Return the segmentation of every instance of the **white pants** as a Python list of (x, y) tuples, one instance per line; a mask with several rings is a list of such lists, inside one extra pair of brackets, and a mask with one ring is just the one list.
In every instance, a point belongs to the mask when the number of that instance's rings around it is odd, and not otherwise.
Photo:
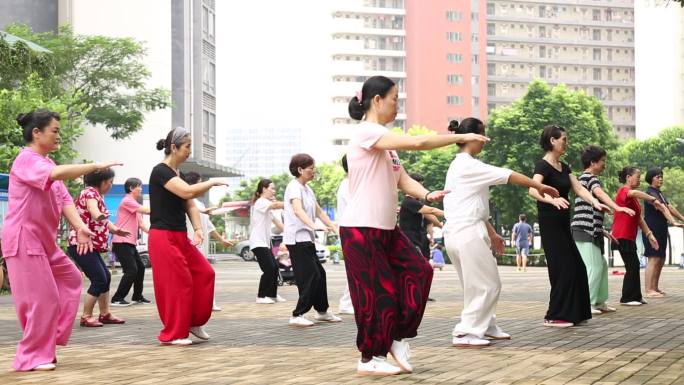
[(484, 223), (478, 222), (470, 226), (456, 228), (447, 226), (444, 231), (444, 240), (449, 257), (457, 270), (464, 293), (464, 302), (460, 321), (455, 327), (453, 331), (454, 336), (469, 334), (482, 338), (487, 334), (492, 334), (500, 330), (496, 324), (495, 312), (501, 287), (496, 260), (493, 255), (490, 247), (491, 243)]
[(345, 289), (339, 301), (339, 311), (342, 312), (346, 312), (353, 311), (353, 305), (351, 299), (348, 282), (345, 286)]

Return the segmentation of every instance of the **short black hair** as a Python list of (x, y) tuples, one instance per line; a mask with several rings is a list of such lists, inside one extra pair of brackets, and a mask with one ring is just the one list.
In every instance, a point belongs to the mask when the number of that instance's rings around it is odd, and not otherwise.
[(132, 189), (142, 186), (142, 182), (139, 178), (131, 177), (133, 178), (129, 178), (125, 181), (124, 186), (125, 193), (130, 193)]
[(525, 214), (520, 214), (519, 216), (519, 220), (525, 222), (526, 222), (527, 218)]
[(303, 169), (311, 166), (315, 164), (314, 159), (309, 155), (305, 153), (300, 153), (292, 156), (289, 166), (289, 170), (291, 174), (295, 177), (299, 177), (300, 175), (298, 169), (301, 168)]
[(182, 178), (187, 184), (192, 185), (199, 183), (201, 180), (201, 175), (196, 172), (191, 171), (189, 172), (180, 174)]
[(341, 161), (342, 167), (347, 175), (348, 173), (348, 169), (347, 156), (346, 154), (342, 157)]
[(551, 143), (551, 139), (559, 139), (565, 131), (563, 127), (556, 125), (546, 125), (543, 130), (540, 139), (540, 144), (543, 149), (548, 152), (553, 150), (553, 146)]
[(654, 167), (649, 169), (648, 170), (646, 174), (645, 179), (648, 184), (651, 184), (654, 177), (659, 176), (663, 177), (663, 172), (662, 168)]
[(606, 157), (606, 151), (602, 148), (598, 146), (592, 145), (588, 145), (583, 151), (581, 155), (581, 160), (582, 164), (585, 169), (591, 166), (592, 163), (600, 161), (602, 158)]
[(22, 127), (23, 133), (23, 137), (26, 143), (31, 143), (33, 140), (33, 128), (37, 128), (42, 132), (50, 123), (54, 119), (58, 121), (60, 120), (60, 115), (56, 112), (40, 108), (42, 109), (36, 109), (24, 114), (19, 114), (16, 119), (17, 123)]
[(424, 183), (424, 178), (421, 174), (415, 173), (409, 173), (409, 176), (414, 180), (422, 184), (423, 181)]
[(103, 182), (111, 179), (115, 177), (115, 172), (110, 168), (100, 170), (84, 175), (84, 182), (86, 186), (99, 188)]

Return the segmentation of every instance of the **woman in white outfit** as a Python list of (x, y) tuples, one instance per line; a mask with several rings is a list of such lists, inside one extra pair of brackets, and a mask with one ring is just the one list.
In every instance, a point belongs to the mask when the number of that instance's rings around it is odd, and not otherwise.
[[(504, 242), (488, 221), (489, 213), (489, 186), (509, 183), (535, 188), (543, 195), (558, 196), (558, 191), (511, 170), (488, 165), (475, 158), (482, 150), (484, 143), (475, 141), (458, 144), (460, 151), (450, 165), (446, 178), (445, 190), (452, 191), (444, 197), (444, 210), (446, 221), (444, 232), (445, 247), (458, 272), (464, 294), (464, 303), (460, 322), (454, 327), (452, 345), (461, 348), (476, 348), (490, 345), (490, 339), (510, 339), (510, 335), (502, 331), (496, 324), (495, 312), (501, 287), (496, 260), (492, 253), (492, 246), (497, 254), (503, 252)], [(477, 118), (467, 118), (460, 123), (451, 120), (448, 130), (458, 134), (466, 134), (471, 133), (485, 135), (485, 125)]]

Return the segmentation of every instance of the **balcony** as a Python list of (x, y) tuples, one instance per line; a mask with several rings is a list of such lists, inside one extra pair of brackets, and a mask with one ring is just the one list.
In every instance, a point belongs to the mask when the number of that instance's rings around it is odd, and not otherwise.
[(517, 56), (517, 51), (514, 55), (491, 54), (487, 55), (487, 62), (518, 63), (535, 63), (553, 65), (572, 65), (577, 66), (577, 65), (597, 67), (603, 66), (612, 67), (623, 67), (634, 68), (634, 61), (611, 61), (606, 59), (605, 61), (583, 60), (575, 60), (559, 58), (545, 58), (533, 57)]
[(361, 19), (334, 18), (332, 22), (333, 23), (332, 30), (332, 34), (354, 34), (367, 35), (390, 36), (405, 36), (406, 34), (404, 29), (375, 28), (370, 25), (366, 25), (365, 21)]
[(530, 24), (556, 25), (600, 27), (619, 28), (634, 29), (634, 20), (613, 20), (609, 21), (603, 20), (579, 20), (562, 17), (521, 17), (514, 15), (509, 16), (507, 13), (506, 15), (487, 15), (487, 21), (490, 22), (495, 21), (519, 24), (519, 23)]
[(502, 42), (525, 43), (533, 43), (549, 45), (593, 46), (602, 47), (634, 48), (634, 42), (620, 42), (600, 40), (582, 39), (574, 39), (576, 40), (532, 37), (512, 37), (497, 35), (491, 35), (487, 37), (488, 41), (494, 42), (498, 41)]
[(368, 68), (364, 62), (360, 61), (355, 61), (337, 60), (332, 63), (331, 70), (331, 75), (336, 76), (356, 76), (369, 77), (379, 75), (385, 76), (391, 78), (397, 78), (401, 79), (406, 78), (407, 75), (405, 71), (397, 71), (391, 70), (391, 66), (388, 66), (389, 70), (380, 70)]
[(526, 0), (525, 3), (539, 4), (546, 5), (556, 5), (579, 6), (608, 7), (612, 8), (627, 9), (634, 9), (634, 0)]
[(405, 57), (407, 53), (403, 50), (375, 49), (369, 48), (365, 48), (363, 40), (357, 40), (335, 39), (332, 44), (331, 53), (334, 55), (353, 55), (366, 56), (389, 57)]
[[(565, 84), (570, 85), (593, 86), (622, 87), (634, 87), (634, 82), (622, 81), (600, 80), (567, 79), (541, 78), (550, 84)], [(513, 74), (510, 76), (500, 75), (488, 76), (487, 78), (488, 82), (521, 83), (527, 84), (538, 77), (523, 77)]]
[(404, 8), (382, 7), (376, 6), (372, 3), (368, 3), (366, 6), (366, 2), (350, 0), (334, 0), (330, 2), (330, 8), (334, 10), (333, 15), (340, 13), (350, 13), (364, 15), (386, 15), (405, 16), (406, 12)]

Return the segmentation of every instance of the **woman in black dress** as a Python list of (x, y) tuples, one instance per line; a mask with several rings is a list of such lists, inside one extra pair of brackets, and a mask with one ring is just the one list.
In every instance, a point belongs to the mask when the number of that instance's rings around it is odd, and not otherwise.
[(648, 298), (661, 298), (666, 294), (659, 289), (659, 280), (666, 256), (668, 236), (668, 223), (682, 228), (682, 224), (676, 223), (674, 217), (684, 221), (684, 216), (677, 211), (667, 200), (660, 190), (663, 184), (663, 171), (659, 168), (652, 168), (647, 171), (645, 179), (649, 186), (646, 193), (654, 197), (665, 206), (665, 210), (658, 210), (651, 201), (645, 201), (644, 219), (648, 227), (655, 237), (659, 246), (658, 249), (654, 249), (648, 241), (643, 242), (645, 249), (644, 253), (648, 261), (645, 273), (645, 296)]
[(537, 200), (541, 240), (546, 258), (551, 288), (549, 305), (544, 321), (544, 326), (557, 327), (570, 327), (591, 318), (590, 301), (586, 269), (571, 234), (568, 194), (571, 189), (581, 198), (600, 210), (608, 209), (580, 184), (566, 163), (560, 161), (560, 157), (565, 154), (567, 147), (567, 134), (561, 126), (550, 125), (545, 127), (540, 139), (540, 145), (546, 152), (543, 158), (536, 164), (533, 179), (539, 182), (555, 188), (559, 191), (560, 197), (541, 196), (536, 189), (530, 189), (529, 194)]

